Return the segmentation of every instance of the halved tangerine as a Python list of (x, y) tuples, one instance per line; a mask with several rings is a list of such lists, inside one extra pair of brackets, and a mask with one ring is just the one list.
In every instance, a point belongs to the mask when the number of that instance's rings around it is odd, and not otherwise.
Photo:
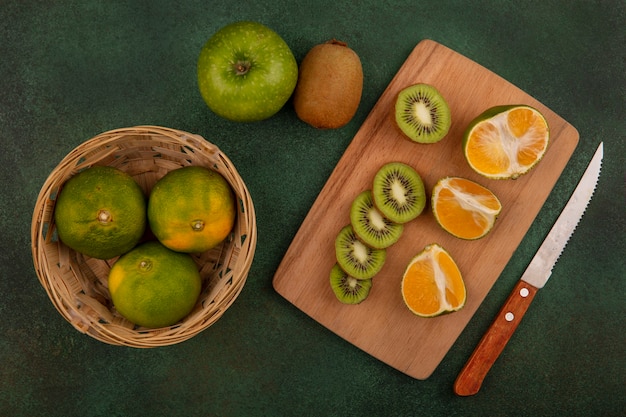
[(473, 181), (458, 177), (447, 177), (439, 180), (433, 188), (431, 207), (436, 220), (442, 228), (458, 238), (472, 240), (485, 236), (492, 228), (502, 208), (501, 203), (494, 193), (485, 187)]
[(434, 317), (442, 314), (460, 310), (466, 303), (466, 288), (459, 268), (449, 253), (436, 242), (427, 246), (409, 262), (402, 279), (401, 290), (403, 299), (407, 307), (415, 314), (422, 317)]
[(480, 115), (471, 122), (466, 130), (463, 143), (464, 154), (471, 168), (483, 176), (493, 179), (514, 179), (528, 172), (541, 160), (547, 149), (549, 140), (549, 128), (545, 117), (535, 108), (525, 105), (509, 105), (492, 107)]

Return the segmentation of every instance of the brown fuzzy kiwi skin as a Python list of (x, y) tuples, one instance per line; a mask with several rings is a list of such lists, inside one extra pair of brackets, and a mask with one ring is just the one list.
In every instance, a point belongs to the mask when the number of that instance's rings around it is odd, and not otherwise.
[(293, 96), (293, 104), (297, 115), (301, 120), (318, 129), (335, 129), (345, 126), (355, 115), (361, 100), (363, 85), (363, 72), (360, 57), (343, 42), (332, 39), (322, 44), (316, 45), (309, 51), (300, 64), (298, 81)]

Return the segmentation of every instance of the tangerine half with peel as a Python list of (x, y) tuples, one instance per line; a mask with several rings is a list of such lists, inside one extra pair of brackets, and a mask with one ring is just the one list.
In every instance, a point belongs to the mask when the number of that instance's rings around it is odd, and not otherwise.
[(459, 268), (449, 253), (436, 242), (427, 246), (410, 261), (404, 273), (401, 284), (401, 291), (404, 302), (411, 312), (421, 317), (433, 317), (460, 310), (466, 303), (466, 288)]
[(485, 111), (471, 122), (465, 132), (463, 143), (463, 149), (465, 157), (472, 169), (483, 176), (493, 179), (515, 179), (531, 170), (542, 158), (547, 150), (549, 139), (549, 128), (546, 118), (536, 109), (526, 105), (508, 105), (493, 107)]
[(442, 228), (454, 236), (462, 239), (473, 240), (484, 237), (493, 227), (498, 216), (502, 209), (501, 203), (495, 194), (485, 187), (473, 181), (458, 177), (446, 177), (439, 180), (433, 188), (431, 206), (436, 221)]

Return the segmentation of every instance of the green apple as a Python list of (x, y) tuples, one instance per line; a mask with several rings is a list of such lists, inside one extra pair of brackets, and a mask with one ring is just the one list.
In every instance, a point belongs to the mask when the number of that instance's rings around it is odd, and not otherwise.
[(266, 119), (278, 112), (286, 103), (294, 91), (298, 76), (298, 66), (292, 51), (286, 43), (275, 31), (257, 22), (242, 21), (230, 24), (217, 31), (205, 44), (200, 53), (197, 64), (198, 86), (204, 100), (210, 109), (220, 116), (233, 121), (248, 122)]

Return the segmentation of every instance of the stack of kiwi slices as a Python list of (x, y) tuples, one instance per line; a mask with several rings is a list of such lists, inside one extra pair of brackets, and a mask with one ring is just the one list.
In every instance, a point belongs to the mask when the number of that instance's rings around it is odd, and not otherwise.
[(330, 285), (338, 300), (346, 304), (357, 304), (366, 299), (372, 287), (373, 278), (383, 267), (386, 257), (386, 250), (400, 239), (404, 228), (404, 224), (418, 217), (422, 212), (426, 203), (426, 196), (424, 184), (419, 174), (409, 165), (399, 162), (390, 162), (381, 167), (374, 177), (372, 187), (358, 194), (353, 201), (350, 210), (350, 224), (344, 226), (337, 235), (335, 242), (336, 262), (330, 273)]
[(436, 143), (445, 137), (451, 125), (451, 113), (448, 104), (436, 88), (428, 84), (421, 83), (407, 86), (397, 94), (394, 111), (395, 123), (405, 136), (415, 142), (426, 144)]

